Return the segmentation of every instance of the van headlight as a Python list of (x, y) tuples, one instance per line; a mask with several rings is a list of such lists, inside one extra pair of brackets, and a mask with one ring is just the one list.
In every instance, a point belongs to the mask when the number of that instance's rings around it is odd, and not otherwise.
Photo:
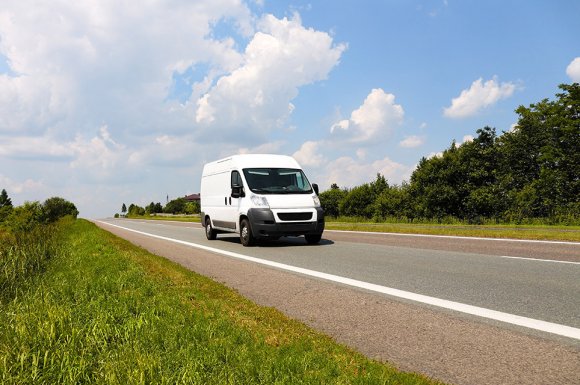
[(269, 208), (269, 204), (266, 198), (261, 196), (252, 195), (251, 198), (250, 198), (253, 204), (258, 207), (262, 207)]
[(321, 204), (320, 200), (318, 196), (313, 196), (313, 200), (315, 208), (316, 207), (320, 207), (321, 205)]

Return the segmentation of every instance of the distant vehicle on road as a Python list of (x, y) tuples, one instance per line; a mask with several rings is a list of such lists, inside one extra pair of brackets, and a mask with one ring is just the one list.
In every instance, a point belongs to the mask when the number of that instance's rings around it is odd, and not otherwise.
[(243, 154), (230, 157), (206, 164), (203, 169), (201, 184), (201, 223), (205, 228), (205, 233), (208, 240), (214, 240), (219, 233), (239, 233), (241, 242), (245, 246), (251, 246), (259, 239), (277, 239), (283, 236), (304, 236), (308, 244), (317, 244), (320, 240), (325, 227), (324, 214), (318, 195), (318, 186), (310, 183), (297, 161), (289, 156), (265, 154)]

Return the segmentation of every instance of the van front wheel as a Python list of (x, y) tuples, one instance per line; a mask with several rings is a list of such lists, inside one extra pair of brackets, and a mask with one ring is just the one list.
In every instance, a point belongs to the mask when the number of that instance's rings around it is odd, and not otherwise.
[(323, 234), (307, 234), (306, 236), (305, 234), (306, 243), (310, 245), (319, 243), (321, 239), (322, 235)]
[(212, 227), (210, 218), (207, 218), (205, 222), (205, 230), (206, 238), (209, 240), (215, 240), (217, 235), (216, 231)]
[(247, 219), (242, 219), (240, 226), (240, 239), (243, 246), (251, 246), (254, 244), (254, 240), (249, 222)]

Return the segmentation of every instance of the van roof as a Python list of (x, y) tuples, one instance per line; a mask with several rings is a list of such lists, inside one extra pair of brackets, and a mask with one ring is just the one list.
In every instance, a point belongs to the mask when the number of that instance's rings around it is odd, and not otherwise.
[(239, 155), (235, 155), (209, 163), (204, 166), (205, 172), (203, 174), (215, 172), (221, 169), (221, 170), (230, 169), (235, 167), (240, 169), (247, 168), (272, 167), (273, 168), (289, 168), (302, 169), (295, 159), (289, 156), (272, 154), (241, 154)]

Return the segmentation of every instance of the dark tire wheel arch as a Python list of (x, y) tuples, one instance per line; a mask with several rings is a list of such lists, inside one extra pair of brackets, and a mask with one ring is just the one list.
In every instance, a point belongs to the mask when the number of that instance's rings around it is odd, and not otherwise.
[(255, 244), (255, 240), (253, 236), (250, 224), (248, 219), (247, 218), (243, 218), (240, 223), (240, 240), (243, 246), (247, 247)]
[(312, 244), (317, 244), (320, 242), (322, 235), (323, 234), (306, 234), (305, 237), (307, 244), (314, 245)]
[(211, 221), (209, 217), (207, 217), (205, 221), (205, 230), (206, 238), (209, 240), (215, 240), (217, 235), (217, 233), (213, 228), (211, 224)]

